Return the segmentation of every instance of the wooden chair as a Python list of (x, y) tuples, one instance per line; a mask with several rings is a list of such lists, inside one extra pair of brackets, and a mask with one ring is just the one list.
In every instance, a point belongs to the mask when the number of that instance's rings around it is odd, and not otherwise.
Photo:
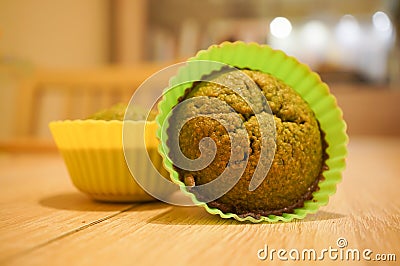
[[(38, 70), (28, 78), (23, 81), (18, 93), (17, 101), (15, 105), (13, 130), (15, 138), (0, 141), (0, 150), (54, 150), (55, 147), (48, 129), (48, 123), (52, 120), (75, 119), (83, 119), (96, 111), (110, 106), (115, 103), (122, 102), (128, 102), (134, 91), (147, 78), (167, 65), (144, 64), (134, 67), (119, 67), (113, 66), (95, 69), (73, 70)], [(331, 88), (344, 112), (344, 116), (348, 125), (348, 133), (359, 135), (400, 135), (399, 108), (400, 94), (398, 90), (358, 88), (351, 86), (332, 86)]]
[(99, 69), (83, 70), (39, 70), (30, 78), (23, 82), (17, 98), (16, 112), (17, 116), (15, 128), (15, 135), (19, 137), (43, 137), (43, 126), (46, 126), (46, 132), (48, 120), (67, 119), (83, 119), (92, 113), (112, 105), (119, 102), (128, 102), (135, 90), (143, 81), (154, 73), (162, 68), (160, 65), (147, 65), (127, 68), (119, 67), (108, 67)]

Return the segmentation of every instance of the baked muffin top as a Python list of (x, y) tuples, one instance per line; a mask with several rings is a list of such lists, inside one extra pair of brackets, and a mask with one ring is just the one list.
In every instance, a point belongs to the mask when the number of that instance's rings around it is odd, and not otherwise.
[[(126, 117), (126, 119), (137, 121), (142, 121), (146, 120), (147, 113), (145, 110), (137, 106), (128, 108), (128, 105), (124, 103), (119, 103), (114, 105), (109, 108), (99, 111), (89, 116), (87, 119), (102, 120), (109, 121), (114, 120), (123, 121), (124, 119), (126, 110), (128, 110)], [(155, 111), (151, 110), (147, 119), (148, 120), (154, 120), (156, 115)]]
[[(324, 162), (324, 154), (323, 141), (317, 120), (309, 106), (292, 88), (269, 74), (251, 70), (243, 70), (213, 75), (210, 82), (196, 82), (180, 100), (197, 99), (181, 108), (175, 108), (169, 122), (171, 129), (168, 134), (173, 133), (177, 121), (189, 119), (179, 131), (179, 147), (186, 157), (193, 160), (202, 156), (199, 147), (201, 140), (208, 137), (213, 140), (217, 148), (215, 156), (211, 163), (203, 169), (195, 171), (185, 170), (175, 166), (180, 178), (186, 185), (195, 187), (217, 179), (228, 168), (234, 173), (235, 169), (245, 169), (235, 186), (220, 198), (207, 203), (210, 207), (217, 207), (226, 213), (230, 212), (243, 216), (255, 216), (287, 213), (302, 205), (304, 201), (312, 197), (312, 192), (316, 190)], [(265, 172), (261, 184), (253, 191), (249, 190), (250, 182), (259, 164), (267, 163), (260, 159), (262, 145), (267, 145), (268, 154), (271, 158), (269, 171)], [(204, 200), (203, 195), (198, 191), (192, 190), (199, 200)], [(232, 135), (240, 140), (233, 145)], [(261, 132), (270, 132), (267, 136)], [(247, 74), (247, 79), (242, 76)]]

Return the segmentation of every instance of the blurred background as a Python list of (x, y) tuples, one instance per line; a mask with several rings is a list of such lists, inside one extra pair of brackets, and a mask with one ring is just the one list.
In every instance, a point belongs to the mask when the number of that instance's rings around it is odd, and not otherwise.
[(47, 125), (50, 120), (83, 118), (95, 111), (121, 101), (128, 101), (133, 92), (147, 77), (164, 67), (191, 57), (199, 50), (220, 42), (238, 40), (268, 44), (289, 54), (310, 65), (330, 87), (344, 113), (350, 135), (400, 135), (400, 42), (397, 34), (400, 30), (400, 0), (354, 0), (350, 1), (324, 0), (140, 0), (1, 0), (0, 6), (0, 140), (3, 146), (34, 145), (35, 141), (53, 146)]

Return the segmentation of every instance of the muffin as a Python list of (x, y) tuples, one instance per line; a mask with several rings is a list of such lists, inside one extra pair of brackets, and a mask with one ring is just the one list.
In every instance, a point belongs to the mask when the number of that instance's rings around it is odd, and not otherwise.
[[(238, 68), (242, 71), (217, 71), (213, 68), (186, 66), (171, 80), (170, 91), (166, 91), (159, 105), (160, 113), (156, 119), (160, 127), (157, 135), (167, 147), (166, 151), (160, 148), (164, 163), (172, 178), (191, 198), (195, 204), (205, 207), (208, 212), (219, 215), (223, 218), (234, 218), (240, 221), (261, 222), (289, 221), (304, 218), (307, 214), (316, 212), (320, 206), (327, 204), (329, 196), (334, 193), (344, 167), (347, 138), (342, 114), (328, 88), (313, 71), (293, 58), (288, 56), (265, 45), (226, 42), (220, 45), (214, 45), (188, 61), (194, 63), (206, 60), (223, 63), (230, 68)], [(177, 144), (183, 155), (191, 160), (197, 160), (207, 153), (207, 145), (202, 147), (202, 141), (212, 139), (216, 149), (214, 156), (207, 166), (192, 170), (179, 166), (180, 162), (175, 160), (173, 146)], [(209, 191), (197, 188), (214, 182), (226, 171), (235, 173), (234, 167), (242, 171), (236, 183), (225, 193), (217, 198), (212, 198)], [(251, 189), (253, 175), (265, 155), (267, 159), (263, 174), (255, 189)], [(192, 71), (201, 81), (206, 77), (210, 82), (184, 82)], [(234, 139), (227, 137), (232, 132), (241, 140), (240, 145), (232, 145)], [(248, 77), (254, 85), (249, 85), (238, 72)], [(261, 154), (262, 146), (268, 146), (266, 154)], [(229, 175), (219, 185), (229, 182)], [(255, 96), (254, 91), (258, 91), (263, 97)], [(265, 98), (268, 105), (258, 99)], [(187, 100), (189, 104), (180, 107)], [(262, 135), (262, 131), (271, 133)]]
[[(50, 129), (57, 146), (65, 162), (71, 179), (76, 188), (96, 200), (111, 202), (139, 202), (156, 200), (142, 188), (150, 187), (160, 195), (166, 197), (173, 192), (158, 184), (159, 173), (168, 178), (168, 173), (162, 166), (162, 159), (157, 151), (158, 142), (155, 136), (157, 126), (155, 121), (146, 121), (146, 114), (138, 108), (132, 109), (129, 117), (137, 120), (129, 120), (123, 121), (126, 108), (126, 104), (119, 104), (91, 115), (87, 120), (76, 120), (54, 121), (49, 124)], [(125, 159), (126, 154), (129, 154), (130, 159), (140, 161), (141, 167), (138, 172), (142, 176), (140, 186), (137, 182), (138, 176), (133, 177)], [(135, 134), (128, 143), (122, 141), (123, 127), (129, 127)], [(145, 144), (141, 143), (145, 139)], [(151, 160), (147, 160), (147, 155)]]
[[(236, 71), (221, 74), (209, 82), (195, 83), (180, 100), (182, 102), (186, 100), (198, 97), (203, 98), (195, 104), (190, 104), (174, 110), (169, 122), (170, 126), (169, 135), (179, 133), (179, 148), (186, 157), (193, 160), (202, 156), (199, 148), (201, 139), (210, 138), (215, 142), (217, 147), (214, 159), (207, 167), (198, 171), (193, 171), (182, 169), (174, 165), (179, 174), (179, 178), (200, 200), (207, 201), (206, 197), (192, 187), (202, 185), (212, 181), (221, 176), (223, 172), (230, 168), (237, 168), (240, 164), (244, 165), (247, 158), (244, 172), (236, 184), (222, 197), (207, 203), (209, 207), (215, 207), (223, 211), (237, 214), (241, 217), (252, 216), (256, 218), (272, 214), (281, 215), (285, 212), (293, 212), (294, 208), (303, 206), (304, 201), (312, 198), (312, 193), (317, 189), (324, 162), (323, 157), (324, 151), (319, 126), (314, 114), (306, 102), (291, 88), (281, 81), (270, 75), (259, 71), (242, 70), (254, 83), (253, 87)], [(276, 129), (276, 139), (271, 135), (266, 137), (271, 137), (270, 147), (276, 147), (275, 153), (270, 170), (264, 173), (262, 183), (253, 191), (249, 190), (251, 180), (260, 159), (261, 147), (262, 143), (258, 119), (273, 120)], [(227, 130), (244, 136), (249, 139), (250, 147), (242, 152), (233, 151), (231, 142)], [(259, 90), (268, 102), (270, 109), (261, 101), (252, 101), (257, 105), (252, 109), (247, 102), (251, 101), (250, 95), (254, 89)], [(218, 121), (209, 117), (209, 113), (217, 117), (224, 113), (224, 118), (231, 127), (226, 128)], [(173, 130), (178, 121), (187, 119), (188, 113), (192, 118), (180, 129)], [(244, 99), (230, 88), (234, 88), (244, 92)], [(271, 132), (272, 123), (266, 123), (266, 131)], [(223, 107), (226, 102), (235, 112), (228, 112), (228, 108)], [(239, 114), (243, 123), (236, 123), (236, 114)], [(223, 102), (213, 101), (208, 101), (208, 98), (216, 98)], [(234, 152), (234, 163), (228, 162)], [(174, 150), (170, 150), (170, 157), (174, 157)], [(171, 137), (167, 143), (171, 147)]]

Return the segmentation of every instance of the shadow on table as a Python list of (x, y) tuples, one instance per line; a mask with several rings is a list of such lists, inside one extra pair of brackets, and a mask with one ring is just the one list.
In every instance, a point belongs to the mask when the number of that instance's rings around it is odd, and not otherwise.
[[(250, 222), (240, 222), (233, 219), (222, 219), (216, 215), (212, 215), (206, 212), (205, 209), (198, 207), (171, 207), (171, 209), (152, 218), (147, 221), (148, 223), (157, 224), (164, 224), (187, 225), (233, 225), (254, 224)], [(320, 211), (315, 214), (309, 215), (304, 219), (295, 221), (295, 223), (301, 223), (314, 222), (328, 220), (333, 220), (340, 219), (345, 217), (345, 215), (340, 214), (332, 212)], [(278, 222), (277, 224), (285, 224), (282, 222)], [(262, 224), (269, 224), (267, 223), (259, 223)], [(271, 225), (275, 225), (272, 222)]]
[[(77, 192), (75, 193), (68, 193), (52, 195), (39, 200), (39, 204), (43, 206), (55, 209), (67, 210), (84, 211), (122, 211), (128, 208), (135, 208), (136, 206), (144, 204), (145, 205), (150, 203), (113, 203), (104, 202), (96, 201), (88, 197), (81, 193)], [(160, 208), (163, 206), (155, 205), (153, 203), (153, 208)]]
[[(205, 209), (200, 207), (179, 207), (166, 204), (158, 201), (135, 203), (110, 203), (95, 201), (81, 193), (77, 192), (75, 193), (68, 193), (52, 195), (39, 200), (40, 205), (50, 208), (63, 210), (86, 211), (107, 211), (140, 212), (152, 210), (159, 210), (159, 213), (152, 217), (146, 222), (153, 224), (191, 225), (234, 225), (253, 224), (249, 222), (239, 222), (233, 219), (222, 219), (217, 215), (212, 215), (205, 211)], [(345, 217), (345, 215), (321, 210), (315, 214), (309, 215), (304, 219), (296, 222), (297, 223), (315, 222), (318, 221), (339, 219)]]

